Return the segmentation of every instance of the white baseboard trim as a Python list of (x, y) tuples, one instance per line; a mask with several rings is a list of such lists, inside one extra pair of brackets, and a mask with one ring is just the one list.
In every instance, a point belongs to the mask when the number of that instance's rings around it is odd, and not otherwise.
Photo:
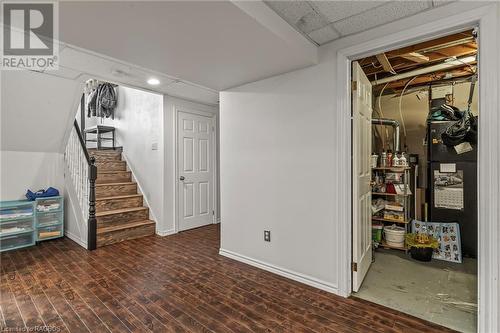
[(72, 232), (65, 231), (64, 233), (66, 237), (67, 237), (78, 244), (86, 249), (87, 249), (87, 243), (85, 242), (79, 237), (71, 233)]
[(218, 250), (220, 255), (236, 260), (250, 265), (270, 272), (290, 279), (328, 292), (338, 295), (340, 295), (337, 286), (327, 282), (296, 272), (254, 259), (231, 251), (222, 249)]
[(174, 230), (176, 229), (168, 229), (170, 230), (166, 230), (162, 231), (158, 230), (156, 232), (157, 235), (162, 236), (167, 236), (178, 233)]

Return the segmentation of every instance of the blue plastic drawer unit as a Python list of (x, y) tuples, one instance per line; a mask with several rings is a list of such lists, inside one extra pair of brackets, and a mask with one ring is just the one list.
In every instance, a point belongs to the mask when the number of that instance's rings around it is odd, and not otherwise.
[(34, 231), (35, 229), (35, 218), (33, 202), (24, 200), (19, 201), (8, 201), (0, 202), (0, 252), (31, 246), (35, 244), (36, 239)]
[(64, 234), (64, 202), (63, 197), (59, 196), (57, 197), (37, 198), (34, 203), (36, 231), (36, 240), (40, 241), (62, 237)]

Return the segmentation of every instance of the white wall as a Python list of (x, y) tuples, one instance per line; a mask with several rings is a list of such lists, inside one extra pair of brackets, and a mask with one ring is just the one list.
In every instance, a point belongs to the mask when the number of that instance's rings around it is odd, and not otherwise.
[[(221, 249), (227, 253), (244, 256), (301, 276), (325, 289), (335, 291), (337, 287), (337, 272), (338, 258), (332, 247), (338, 239), (333, 200), (341, 190), (334, 187), (336, 165), (335, 154), (335, 114), (333, 110), (333, 63), (327, 62), (318, 65), (230, 90), (221, 93), (220, 127), (221, 131), (221, 174), (222, 232)], [(270, 230), (272, 242), (268, 243), (263, 240), (263, 230)]]
[[(338, 205), (339, 199), (350, 193), (349, 189), (338, 186), (349, 174), (339, 172), (341, 162), (336, 157), (336, 153), (342, 150), (341, 142), (346, 140), (340, 136), (344, 119), (336, 109), (337, 103), (336, 71), (338, 50), (365, 42), (470, 10), (480, 5), (465, 2), (450, 5), (423, 13), (416, 16), (345, 38), (321, 48), (319, 65), (249, 84), (222, 92), (220, 108), (221, 162), (221, 254), (229, 256), (296, 279), (336, 293), (340, 277), (348, 274), (340, 263), (348, 259), (342, 256), (350, 256), (339, 245), (348, 234), (339, 234), (339, 226), (346, 221), (339, 221), (338, 215), (349, 216), (346, 212), (351, 207)], [(262, 232), (267, 229), (272, 231), (271, 243), (264, 242)]]
[(27, 189), (34, 191), (51, 186), (58, 189), (63, 194), (64, 187), (63, 168), (63, 155), (59, 153), (30, 152), (8, 151), (0, 151), (0, 201), (24, 199)]
[[(176, 109), (191, 110), (195, 110), (207, 112), (214, 114), (218, 114), (218, 108), (216, 107), (189, 101), (165, 95), (163, 104), (164, 108), (163, 118), (164, 122), (164, 154), (165, 158), (164, 171), (164, 203), (163, 208), (164, 214), (164, 218), (161, 224), (156, 227), (160, 235), (167, 235), (177, 232), (176, 227), (176, 191), (177, 187), (176, 170), (176, 151), (177, 131), (176, 133), (177, 120)], [(220, 212), (219, 208), (216, 212)]]
[[(118, 104), (115, 115), (115, 122), (118, 143), (123, 147), (123, 153), (127, 161), (128, 166), (132, 171), (148, 204), (152, 217), (156, 221), (162, 221), (163, 191), (161, 185), (163, 181), (163, 147), (162, 143), (163, 129), (163, 96), (161, 95), (125, 87), (118, 87)], [(157, 145), (157, 149), (153, 149), (153, 144)]]

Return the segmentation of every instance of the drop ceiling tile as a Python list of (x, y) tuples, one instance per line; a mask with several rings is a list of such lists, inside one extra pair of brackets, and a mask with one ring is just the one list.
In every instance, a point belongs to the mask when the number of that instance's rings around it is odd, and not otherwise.
[(432, 3), (434, 7), (437, 7), (451, 3), (457, 1), (455, 0), (432, 0)]
[(309, 37), (313, 40), (320, 45), (321, 45), (336, 39), (340, 37), (340, 35), (329, 25), (328, 25), (324, 27), (313, 31), (308, 34)]
[(301, 31), (306, 34), (313, 31), (321, 28), (327, 25), (328, 25), (329, 22), (324, 19), (322, 15), (314, 11), (311, 11), (313, 12), (307, 14), (298, 20), (296, 27)]
[(397, 20), (420, 12), (429, 8), (430, 4), (426, 1), (393, 1), (362, 13), (340, 21), (333, 23), (334, 28), (342, 35), (347, 35), (367, 30), (371, 28)]
[(270, 7), (279, 15), (289, 23), (289, 24), (296, 25), (299, 20), (306, 15), (314, 11), (312, 7), (305, 1), (266, 1), (266, 4)]
[(384, 1), (312, 1), (313, 5), (321, 12), (329, 22), (333, 22), (358, 14), (370, 9), (384, 4)]

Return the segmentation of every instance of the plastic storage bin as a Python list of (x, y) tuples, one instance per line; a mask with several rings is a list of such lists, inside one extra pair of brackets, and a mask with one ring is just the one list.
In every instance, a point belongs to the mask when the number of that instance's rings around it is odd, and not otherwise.
[(34, 231), (33, 230), (33, 219), (31, 218), (24, 218), (26, 219), (22, 219), (11, 221), (13, 220), (0, 223), (0, 237), (6, 236), (23, 233), (30, 232)]
[(33, 207), (33, 202), (25, 200), (20, 200), (18, 201), (6, 201), (0, 202), (0, 252), (21, 248), (34, 245), (36, 238), (34, 233), (35, 223), (35, 217)]
[(35, 199), (36, 233), (36, 240), (41, 241), (61, 237), (64, 235), (64, 199), (61, 195), (56, 197), (40, 198)]
[(22, 234), (20, 234), (0, 237), (0, 251), (3, 251), (16, 249), (34, 245), (35, 241), (33, 231)]
[(63, 207), (63, 198), (61, 197), (49, 197), (47, 198), (37, 198), (35, 201), (35, 209), (37, 213), (52, 212), (58, 211), (62, 211)]
[(37, 230), (37, 240), (42, 241), (40, 240), (45, 240), (49, 239), (56, 238), (63, 236), (63, 230), (62, 225), (54, 225), (56, 226), (40, 227)]
[(37, 216), (37, 226), (40, 227), (55, 225), (63, 223), (63, 216), (62, 212), (48, 212), (46, 213), (38, 213)]
[(382, 240), (382, 235), (383, 225), (381, 224), (373, 224), (372, 227), (372, 238), (373, 242), (378, 243), (380, 243)]

